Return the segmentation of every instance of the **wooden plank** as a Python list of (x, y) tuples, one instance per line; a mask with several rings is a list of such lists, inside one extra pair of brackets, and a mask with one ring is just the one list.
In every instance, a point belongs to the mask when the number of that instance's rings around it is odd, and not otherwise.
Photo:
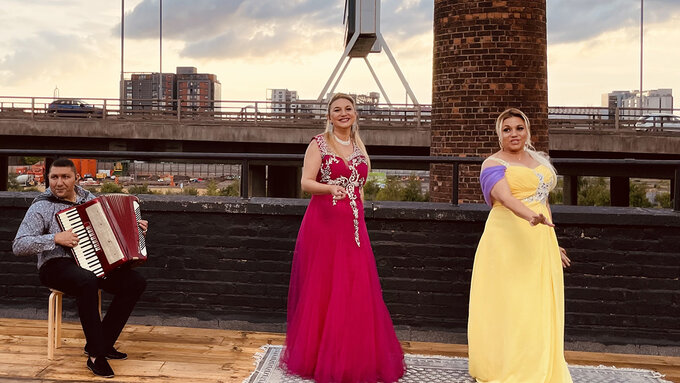
[(44, 365), (28, 364), (19, 364), (13, 362), (19, 362), (15, 356), (15, 361), (0, 361), (0, 381), (4, 381), (6, 376), (7, 377), (17, 378), (22, 377), (34, 377), (39, 376), (40, 372), (44, 370)]
[[(266, 344), (281, 345), (285, 340), (285, 334), (213, 329), (169, 327), (164, 326), (127, 325), (116, 346), (129, 354), (129, 360), (110, 362), (117, 376), (106, 382), (137, 383), (207, 383), (240, 382), (251, 374), (255, 367), (254, 355)], [(85, 366), (86, 358), (82, 351), (85, 343), (79, 322), (64, 322), (63, 346), (56, 350), (55, 360), (49, 361), (46, 357), (46, 321), (0, 318), (0, 382), (5, 383), (13, 382), (32, 383), (76, 383), (92, 381), (93, 375)], [(566, 351), (565, 355), (569, 364), (588, 365), (604, 365), (655, 370), (665, 374), (667, 380), (680, 383), (680, 357)], [(406, 341), (402, 341), (405, 353), (467, 357), (467, 345)]]
[(453, 357), (467, 357), (468, 350), (467, 345), (448, 344), (440, 343), (434, 343), (411, 341), (401, 341), (402, 347), (405, 353), (428, 355), (437, 355)]

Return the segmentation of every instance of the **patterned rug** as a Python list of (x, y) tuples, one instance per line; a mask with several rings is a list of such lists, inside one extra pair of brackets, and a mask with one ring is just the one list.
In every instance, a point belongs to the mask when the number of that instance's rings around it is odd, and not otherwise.
[[(427, 356), (406, 354), (405, 358), (407, 366), (407, 372), (399, 382), (404, 383), (475, 383), (474, 379), (468, 374), (468, 363), (466, 358), (455, 358), (439, 356)], [(610, 367), (568, 366), (574, 383), (671, 383), (662, 379), (663, 375), (653, 371), (633, 369), (621, 369)], [(282, 346), (264, 346), (262, 352), (256, 355), (256, 370), (242, 383), (313, 383), (313, 381), (285, 374), (278, 366), (280, 356), (282, 352)]]

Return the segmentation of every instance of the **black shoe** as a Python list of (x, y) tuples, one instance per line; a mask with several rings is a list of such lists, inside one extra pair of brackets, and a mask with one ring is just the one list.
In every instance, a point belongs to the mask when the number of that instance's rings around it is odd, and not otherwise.
[[(127, 359), (128, 355), (125, 353), (117, 351), (116, 349), (112, 347), (105, 355), (105, 358), (111, 360), (122, 360)], [(90, 356), (89, 352), (85, 349), (84, 351), (85, 355), (86, 355)]]
[(87, 362), (87, 367), (96, 375), (101, 377), (110, 378), (114, 377), (114, 373), (108, 362), (105, 358), (100, 357), (96, 358), (94, 362), (88, 357)]
[(106, 355), (105, 354), (106, 359), (110, 359), (121, 360), (127, 359), (128, 355), (125, 353), (117, 351), (116, 349), (112, 347)]

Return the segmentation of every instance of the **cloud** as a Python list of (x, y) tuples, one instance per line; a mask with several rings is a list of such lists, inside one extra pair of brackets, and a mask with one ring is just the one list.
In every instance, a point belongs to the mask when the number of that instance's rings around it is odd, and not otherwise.
[(98, 55), (92, 47), (96, 46), (96, 42), (91, 39), (71, 34), (66, 34), (52, 31), (48, 32), (44, 31), (32, 37), (18, 40), (13, 44), (16, 48), (11, 52), (0, 58), (0, 82), (7, 85), (13, 85), (39, 78), (57, 78), (63, 74), (71, 74), (87, 70), (89, 60), (97, 60)]
[[(341, 9), (342, 4), (338, 3), (335, 7), (329, 1), (301, 0), (259, 0), (255, 1), (237, 0), (195, 0), (191, 2), (180, 0), (165, 0), (163, 4), (163, 37), (187, 41), (209, 39), (225, 33), (235, 36), (238, 28), (245, 27), (256, 28), (264, 24), (275, 24), (283, 26), (302, 20), (309, 22), (313, 25), (322, 25), (329, 22), (334, 10)], [(126, 15), (125, 24), (126, 39), (158, 38), (159, 30), (159, 0), (143, 0), (134, 10)], [(119, 31), (119, 24), (112, 31)], [(336, 19), (341, 22), (341, 15)], [(249, 31), (245, 31), (246, 39)]]
[(381, 11), (381, 30), (389, 45), (392, 40), (410, 39), (423, 34), (432, 34), (434, 11), (433, 2), (429, 0), (400, 0), (398, 1), (383, 1)]
[(275, 63), (277, 57), (294, 56), (302, 54), (314, 54), (308, 47), (323, 45), (313, 40), (329, 41), (333, 37), (337, 37), (330, 33), (322, 31), (315, 31), (312, 36), (299, 33), (298, 27), (283, 27), (279, 25), (274, 24), (261, 28), (244, 28), (239, 31), (231, 30), (213, 38), (187, 44), (185, 48), (180, 52), (183, 57), (204, 58), (262, 58), (266, 57)]
[[(202, 39), (220, 33), (230, 25), (236, 11), (245, 0), (231, 0), (227, 1), (209, 0), (195, 0), (191, 2), (174, 0), (165, 0), (163, 4), (163, 38), (184, 40), (193, 39)], [(157, 39), (159, 32), (159, 0), (145, 0), (140, 3), (130, 12), (125, 14), (125, 39)], [(120, 23), (112, 29), (113, 35), (120, 32)]]
[[(579, 0), (548, 0), (547, 5), (547, 23), (549, 43), (566, 43), (590, 39), (605, 32), (633, 26), (639, 26), (640, 20), (640, 2), (628, 0), (609, 0), (605, 1)], [(666, 21), (674, 15), (680, 13), (680, 1), (674, 0), (646, 0), (644, 8), (645, 23), (657, 23)]]
[[(273, 54), (283, 58), (297, 57), (301, 54), (314, 54), (318, 52), (342, 48), (344, 1), (340, 0), (265, 0), (249, 1), (197, 0), (190, 2), (179, 0), (164, 0), (163, 5), (163, 38), (184, 42), (184, 47), (180, 53), (183, 57), (210, 59), (258, 58)], [(384, 0), (382, 6), (381, 28), (390, 46), (424, 33), (431, 33), (433, 6), (431, 1), (419, 0)], [(159, 0), (144, 0), (125, 16), (125, 34), (127, 39), (158, 39)], [(114, 34), (119, 33), (119, 25), (111, 29)]]

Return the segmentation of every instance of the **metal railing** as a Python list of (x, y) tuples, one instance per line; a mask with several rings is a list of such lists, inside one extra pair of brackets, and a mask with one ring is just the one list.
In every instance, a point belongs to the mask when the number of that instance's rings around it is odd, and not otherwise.
[[(254, 125), (272, 123), (280, 125), (320, 124), (326, 117), (326, 104), (315, 101), (299, 101), (287, 102), (272, 100), (260, 101), (238, 100), (178, 99), (131, 99), (127, 100), (100, 98), (62, 99), (82, 102), (76, 105), (53, 105), (54, 98), (42, 97), (12, 97), (0, 96), (0, 118), (24, 118), (39, 119), (70, 118), (84, 118), (140, 120), (165, 120), (213, 122), (223, 124), (233, 123)], [(382, 104), (357, 104), (360, 123), (376, 126), (416, 128), (430, 127), (430, 105)]]
[[(644, 108), (572, 107), (560, 106), (548, 108), (548, 124), (550, 129), (605, 130), (632, 130), (640, 132), (655, 131), (671, 131), (680, 132), (680, 110), (669, 108)], [(676, 121), (670, 120), (677, 117)]]
[[(48, 119), (70, 117), (83, 117), (107, 119), (196, 121), (222, 124), (257, 125), (274, 123), (278, 126), (318, 125), (325, 119), (326, 105), (315, 101), (300, 100), (289, 102), (270, 100), (208, 100), (204, 96), (196, 95), (189, 99), (137, 99), (85, 98), (77, 99), (90, 105), (76, 110), (56, 109), (49, 105), (56, 100), (52, 97), (18, 97), (0, 96), (0, 118), (17, 118)], [(661, 114), (680, 116), (680, 109), (658, 108), (618, 108), (596, 107), (554, 106), (548, 108), (548, 125), (550, 129), (601, 130), (668, 131), (680, 132), (677, 123), (668, 124), (662, 121), (643, 122), (640, 118)], [(431, 105), (381, 104), (358, 104), (360, 124), (375, 127), (429, 128), (431, 124)]]
[[(249, 165), (254, 164), (267, 164), (295, 163), (301, 166), (304, 158), (303, 154), (231, 153), (173, 152), (101, 151), (67, 150), (53, 151), (49, 150), (0, 149), (0, 159), (12, 156), (29, 156), (51, 158), (61, 157), (76, 158), (155, 160), (216, 160), (241, 164), (241, 183), (240, 196), (248, 199), (249, 173)], [(645, 160), (623, 159), (580, 159), (553, 159), (553, 163), (556, 167), (572, 165), (578, 165), (590, 167), (594, 165), (605, 165), (618, 168), (618, 174), (625, 174), (627, 170), (633, 167), (663, 167), (671, 170), (668, 177), (672, 182), (672, 189), (673, 210), (680, 211), (680, 160)], [(452, 187), (451, 204), (458, 205), (459, 199), (459, 189), (460, 165), (477, 165), (482, 163), (484, 159), (480, 157), (417, 156), (403, 156), (375, 155), (370, 157), (373, 163), (381, 162), (388, 163), (404, 164), (405, 168), (410, 168), (415, 164), (447, 164), (452, 165)], [(6, 190), (7, 170), (6, 165), (4, 169), (5, 186), (0, 185), (0, 190)]]

